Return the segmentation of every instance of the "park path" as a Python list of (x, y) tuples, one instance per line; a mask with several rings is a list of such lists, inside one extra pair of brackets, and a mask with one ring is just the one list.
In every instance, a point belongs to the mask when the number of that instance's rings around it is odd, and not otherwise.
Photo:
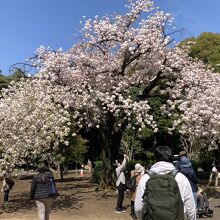
[[(86, 220), (84, 219), (93, 220), (111, 220), (115, 219), (122, 220), (127, 220), (131, 219), (130, 214), (129, 216), (130, 211), (129, 207), (130, 203), (128, 193), (125, 197), (124, 204), (125, 208), (127, 208), (125, 214), (115, 214), (114, 209), (116, 201), (115, 192), (103, 192), (97, 191), (97, 185), (90, 182), (90, 180), (86, 177), (71, 177), (62, 182), (58, 182), (57, 184), (60, 195), (57, 199), (53, 204), (52, 211), (50, 217), (51, 220)], [(0, 220), (37, 220), (37, 213), (36, 206), (34, 202), (28, 199), (30, 184), (30, 180), (16, 180), (15, 186), (10, 196), (10, 201), (8, 205), (4, 207), (1, 204), (0, 213)], [(213, 218), (202, 218), (205, 219), (220, 220), (220, 193), (215, 192), (210, 199), (210, 203), (214, 210), (214, 214)]]
[[(101, 211), (100, 208), (95, 207), (94, 210), (91, 206), (90, 211), (90, 213), (88, 213), (88, 209), (87, 208), (86, 213), (83, 213), (83, 209), (80, 211), (72, 213), (68, 212), (63, 212), (56, 211), (55, 213), (53, 212), (51, 213), (50, 218), (52, 220), (73, 220), (71, 219), (78, 220), (86, 220), (84, 219), (93, 220), (111, 220), (115, 219), (122, 220), (127, 220), (131, 219), (129, 214), (129, 210), (128, 210), (123, 214), (117, 215), (111, 210), (112, 206), (112, 201), (107, 201), (109, 202), (105, 202), (102, 204), (106, 206), (105, 207), (104, 209), (103, 207)], [(3, 217), (4, 215), (0, 217), (1, 220), (37, 220), (37, 218), (36, 213), (33, 213), (28, 212), (21, 214), (22, 213), (18, 213), (14, 214), (12, 212), (10, 215)], [(211, 218), (203, 218), (201, 219), (208, 220), (219, 220), (220, 218), (220, 199), (211, 199), (210, 203), (214, 208), (214, 216)], [(127, 198), (125, 204), (127, 204)]]

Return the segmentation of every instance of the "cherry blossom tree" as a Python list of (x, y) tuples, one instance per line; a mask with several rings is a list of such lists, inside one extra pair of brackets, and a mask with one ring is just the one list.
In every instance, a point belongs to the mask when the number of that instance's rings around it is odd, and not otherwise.
[[(133, 129), (142, 129), (146, 126), (150, 127), (157, 133), (157, 127), (152, 115), (148, 113), (150, 108), (145, 98), (154, 90), (157, 90), (161, 82), (167, 83), (176, 78), (185, 62), (185, 56), (178, 50), (171, 49), (168, 45), (172, 43), (170, 36), (171, 32), (169, 26), (172, 20), (171, 15), (155, 10), (152, 0), (129, 1), (128, 12), (124, 15), (105, 16), (100, 19), (96, 15), (93, 20), (89, 19), (85, 21), (85, 25), (82, 29), (82, 40), (65, 53), (61, 51), (52, 51), (45, 48), (41, 48), (37, 51), (38, 59), (35, 63), (39, 68), (38, 78), (48, 79), (71, 88), (73, 96), (70, 100), (64, 99), (64, 105), (69, 107), (74, 116), (78, 130), (83, 127), (90, 128), (94, 126), (99, 129), (102, 141), (104, 174), (102, 179), (103, 185), (111, 185), (111, 153), (110, 148), (112, 132), (115, 126), (119, 128), (126, 126), (131, 127), (131, 118), (135, 118)], [(130, 87), (140, 87), (140, 95), (135, 99), (132, 98), (129, 92)]]
[(7, 89), (3, 90), (2, 97), (0, 101), (0, 148), (6, 163), (15, 164), (21, 164), (28, 160), (30, 161), (40, 156), (45, 159), (52, 154), (51, 152), (56, 151), (60, 143), (69, 144), (64, 138), (69, 135), (71, 121), (69, 112), (60, 104), (57, 101), (58, 94), (62, 93), (66, 93), (66, 89), (62, 86), (62, 87), (52, 85), (50, 81), (45, 80), (41, 80), (37, 79), (24, 79), (19, 82), (13, 84)]
[(179, 109), (181, 113), (175, 121), (174, 123), (174, 127), (179, 127), (184, 139), (188, 141), (189, 147), (188, 151), (192, 153), (197, 151), (207, 145), (209, 149), (213, 148), (217, 148), (219, 144), (219, 120), (220, 114), (219, 109), (220, 101), (219, 96), (220, 86), (220, 75), (217, 73), (215, 73), (208, 69), (200, 62), (195, 62), (191, 64), (195, 67), (188, 69), (188, 66), (185, 70), (186, 74), (179, 78), (176, 85), (172, 91), (172, 98), (169, 102), (169, 110), (177, 108)]
[[(102, 145), (103, 174), (101, 181), (101, 187), (107, 187), (113, 184), (112, 177), (111, 153), (113, 132), (117, 129), (122, 130), (126, 128), (140, 131), (147, 126), (156, 133), (158, 129), (150, 110), (150, 106), (146, 99), (158, 92), (170, 96), (166, 107), (161, 108), (161, 111), (167, 111), (168, 115), (172, 115), (174, 110), (183, 114), (179, 119), (179, 113), (174, 125), (181, 125), (182, 132), (198, 135), (197, 130), (210, 134), (209, 127), (203, 128), (204, 123), (200, 124), (198, 129), (191, 130), (199, 120), (211, 121), (210, 115), (215, 111), (218, 119), (217, 102), (215, 107), (211, 107), (211, 96), (217, 94), (218, 89), (214, 89), (218, 84), (216, 77), (199, 62), (193, 62), (183, 50), (174, 46), (172, 36), (177, 31), (172, 28), (172, 18), (170, 14), (157, 10), (151, 0), (130, 0), (126, 14), (100, 17), (96, 16), (92, 19), (85, 20), (81, 33), (81, 40), (66, 52), (61, 50), (53, 51), (48, 48), (40, 47), (37, 51), (35, 59), (31, 60), (34, 66), (38, 66), (38, 72), (34, 79), (20, 82), (5, 90), (3, 97), (0, 101), (1, 135), (0, 145), (6, 156), (10, 155), (15, 158), (25, 156), (28, 151), (30, 155), (44, 153), (47, 148), (56, 149), (60, 142), (64, 142), (67, 135), (76, 135), (83, 128), (87, 130), (94, 128), (98, 129)], [(133, 87), (139, 88), (139, 93), (135, 98), (130, 94)], [(217, 130), (219, 123), (213, 121)], [(195, 117), (197, 121), (193, 125), (192, 121)], [(203, 102), (205, 107), (201, 108)], [(4, 132), (4, 125), (7, 128)]]

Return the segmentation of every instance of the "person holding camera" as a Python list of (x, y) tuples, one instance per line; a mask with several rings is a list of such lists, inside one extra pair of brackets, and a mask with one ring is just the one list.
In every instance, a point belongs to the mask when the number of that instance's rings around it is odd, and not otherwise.
[(117, 205), (114, 212), (118, 214), (123, 213), (122, 206), (124, 198), (125, 182), (125, 176), (124, 172), (126, 165), (126, 164), (128, 160), (128, 157), (125, 153), (124, 155), (123, 162), (121, 158), (117, 160), (116, 161), (116, 166), (117, 166), (115, 170), (117, 179), (116, 181), (117, 195)]

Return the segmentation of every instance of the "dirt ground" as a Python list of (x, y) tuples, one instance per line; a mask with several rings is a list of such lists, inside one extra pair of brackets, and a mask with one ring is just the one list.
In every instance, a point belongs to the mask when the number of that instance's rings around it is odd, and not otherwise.
[[(128, 207), (129, 203), (128, 195), (125, 195), (124, 205), (126, 209), (126, 213), (122, 214), (115, 214), (114, 210), (116, 202), (115, 192), (113, 191), (103, 192), (105, 191), (98, 191), (98, 186), (90, 181), (89, 176), (79, 177), (81, 176), (69, 176), (64, 179), (64, 182), (56, 182), (58, 190), (60, 195), (57, 199), (53, 201), (53, 204), (51, 212), (50, 219), (55, 220), (82, 220), (87, 219), (91, 220), (116, 219), (130, 219), (130, 214), (129, 216), (130, 211)], [(5, 219), (14, 220), (37, 220), (37, 211), (36, 207), (35, 202), (28, 199), (31, 181), (31, 179), (27, 180), (15, 180), (15, 184), (13, 189), (10, 193), (9, 198), (9, 202), (6, 206), (2, 204), (2, 199), (3, 195), (1, 193), (0, 218), (2, 220), (7, 220)]]
[[(116, 196), (114, 191), (98, 191), (97, 185), (91, 182), (88, 176), (81, 177), (79, 176), (69, 176), (65, 178), (64, 182), (57, 182), (57, 185), (60, 195), (56, 200), (54, 200), (50, 217), (51, 220), (86, 220), (84, 219), (93, 220), (114, 220), (112, 219), (124, 220), (131, 219), (130, 214), (130, 204), (129, 195), (125, 193), (124, 205), (126, 212), (122, 214), (118, 214), (114, 213), (114, 210), (116, 202)], [(28, 199), (31, 179), (27, 180), (16, 180), (14, 188), (9, 197), (10, 201), (7, 205), (3, 205), (1, 199), (0, 212), (0, 220), (37, 220), (37, 212), (35, 202)], [(214, 218), (203, 218), (205, 219), (220, 220), (220, 193), (216, 192), (210, 191), (211, 196), (210, 203), (214, 209)]]

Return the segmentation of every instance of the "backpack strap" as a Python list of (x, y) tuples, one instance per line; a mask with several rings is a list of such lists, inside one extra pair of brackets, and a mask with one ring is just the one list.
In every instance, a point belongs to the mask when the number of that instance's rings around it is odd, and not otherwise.
[[(173, 170), (168, 173), (167, 174), (173, 177), (174, 179), (179, 171), (175, 169), (176, 170)], [(150, 170), (145, 172), (147, 173), (145, 174), (149, 174), (148, 175), (150, 178), (157, 175), (158, 174)]]
[(179, 171), (175, 169), (176, 170), (174, 170), (167, 174), (171, 176), (175, 179), (175, 178)]
[(145, 174), (147, 174), (149, 177), (150, 178), (156, 175), (156, 173), (150, 170), (147, 170)]

